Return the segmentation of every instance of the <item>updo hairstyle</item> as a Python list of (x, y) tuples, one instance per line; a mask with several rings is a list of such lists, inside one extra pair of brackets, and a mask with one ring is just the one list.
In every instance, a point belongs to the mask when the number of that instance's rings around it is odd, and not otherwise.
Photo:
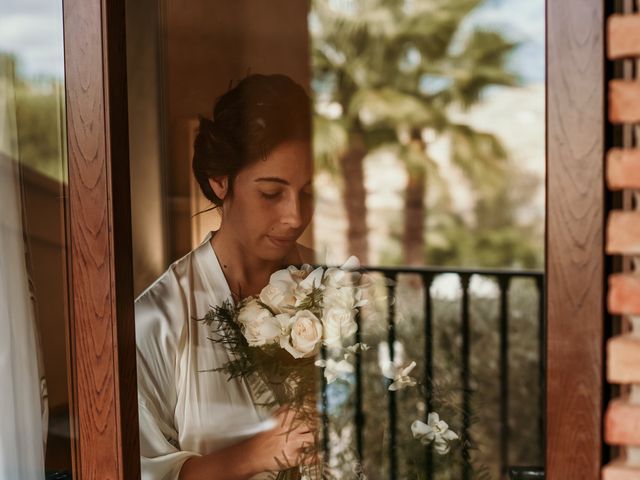
[(311, 113), (310, 98), (304, 88), (287, 76), (280, 74), (265, 75), (253, 74), (246, 77), (235, 86), (217, 99), (213, 113), (213, 120), (201, 117), (199, 127), (194, 146), (193, 171), (203, 193), (216, 207), (222, 206), (222, 201), (214, 192), (209, 183), (210, 178), (216, 176), (229, 176), (229, 189), (228, 194), (232, 194), (234, 179), (240, 170), (256, 160), (264, 158), (275, 148), (282, 143), (293, 140), (310, 141), (311, 135)]

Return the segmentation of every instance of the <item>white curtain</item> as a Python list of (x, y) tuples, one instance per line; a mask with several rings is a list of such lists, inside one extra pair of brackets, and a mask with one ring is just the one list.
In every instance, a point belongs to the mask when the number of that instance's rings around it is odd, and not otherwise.
[(0, 57), (0, 392), (0, 480), (35, 479), (44, 477), (44, 454), (47, 422), (46, 389), (40, 356), (38, 336), (34, 315), (34, 309), (27, 270), (23, 232), (20, 188), (17, 162), (18, 152), (13, 65), (7, 58)]

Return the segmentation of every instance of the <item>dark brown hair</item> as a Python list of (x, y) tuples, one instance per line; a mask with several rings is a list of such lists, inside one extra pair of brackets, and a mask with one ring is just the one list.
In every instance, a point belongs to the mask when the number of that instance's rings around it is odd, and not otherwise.
[(232, 194), (233, 180), (240, 170), (252, 162), (265, 157), (275, 148), (283, 142), (292, 140), (311, 141), (311, 111), (310, 98), (304, 88), (287, 76), (280, 74), (265, 75), (253, 74), (246, 77), (235, 86), (217, 99), (213, 111), (213, 120), (201, 117), (199, 128), (194, 145), (193, 172), (205, 197), (218, 206), (222, 205), (222, 200), (213, 192), (208, 179), (214, 176), (229, 176), (229, 193)]

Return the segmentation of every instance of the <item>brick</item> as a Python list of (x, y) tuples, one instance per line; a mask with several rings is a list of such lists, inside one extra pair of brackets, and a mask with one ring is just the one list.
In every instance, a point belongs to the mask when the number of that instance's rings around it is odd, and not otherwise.
[(606, 177), (608, 188), (612, 190), (629, 189), (640, 189), (640, 149), (632, 149), (612, 148), (607, 152), (606, 173)]
[[(607, 342), (607, 380), (611, 383), (625, 384), (634, 383), (640, 383), (640, 336), (629, 334), (613, 336)], [(639, 430), (637, 434), (640, 434), (640, 422), (638, 425)], [(640, 410), (637, 417), (640, 421)]]
[(613, 123), (635, 123), (640, 121), (640, 82), (615, 79), (609, 81), (609, 120)]
[(608, 304), (608, 310), (611, 314), (624, 315), (622, 314), (635, 315), (640, 315), (640, 275), (625, 273), (611, 274), (608, 281), (609, 285), (607, 298)]
[(627, 465), (623, 459), (616, 459), (605, 466), (602, 470), (602, 480), (636, 480), (640, 479), (640, 467), (629, 465)]
[(640, 445), (640, 405), (635, 404), (631, 404), (622, 399), (616, 399), (610, 402), (605, 413), (605, 442), (611, 445)]
[(611, 254), (640, 255), (640, 211), (633, 211), (613, 210), (608, 214), (606, 233), (606, 253)]
[(628, 14), (624, 15), (618, 14), (609, 15), (607, 29), (608, 38), (607, 47), (607, 57), (610, 59), (615, 59), (640, 56), (640, 15), (634, 15)]

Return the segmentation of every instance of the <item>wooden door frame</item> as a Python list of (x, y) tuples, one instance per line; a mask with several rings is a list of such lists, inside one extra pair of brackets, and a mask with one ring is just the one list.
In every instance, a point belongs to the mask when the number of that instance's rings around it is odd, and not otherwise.
[(128, 124), (125, 42), (125, 0), (63, 0), (64, 44), (69, 178), (67, 212), (70, 250), (71, 301), (70, 330), (72, 430), (74, 458), (74, 478), (135, 479), (140, 477), (135, 340), (133, 301)]
[(604, 163), (605, 149), (605, 1), (547, 0), (546, 5), (546, 87), (546, 172), (546, 232), (545, 236), (546, 304), (546, 466), (547, 478), (553, 480), (573, 479), (595, 480), (600, 478), (603, 451), (602, 436), (605, 293), (605, 266), (604, 243), (605, 201)]
[[(124, 0), (63, 0), (64, 18), (66, 104), (69, 163), (68, 214), (71, 251), (71, 283), (72, 299), (70, 341), (73, 388), (74, 437), (77, 466), (74, 478), (137, 479), (140, 475), (132, 277)], [(547, 105), (546, 254), (546, 472), (550, 480), (599, 478), (602, 452), (604, 281), (604, 85), (604, 2), (577, 0), (547, 1), (546, 25), (547, 55)]]

